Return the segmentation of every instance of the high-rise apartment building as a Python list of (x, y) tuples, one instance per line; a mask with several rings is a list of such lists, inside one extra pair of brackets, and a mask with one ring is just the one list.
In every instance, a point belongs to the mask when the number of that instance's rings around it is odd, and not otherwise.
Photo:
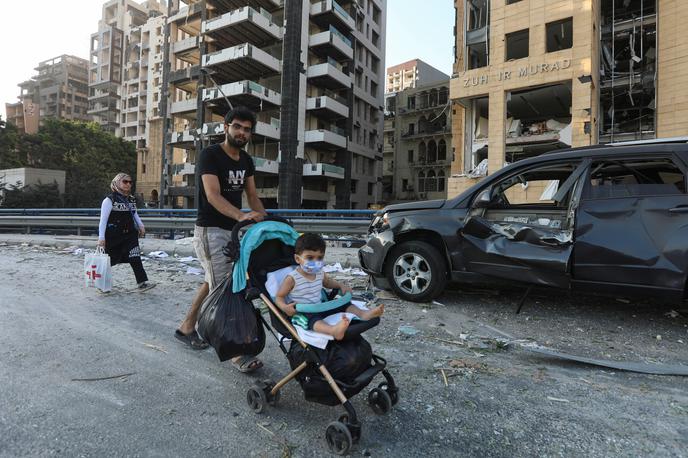
[(415, 59), (387, 68), (385, 93), (401, 91), (410, 88), (414, 88), (442, 82), (448, 80), (450, 76), (419, 59)]
[(156, 161), (155, 154), (148, 153), (148, 160), (139, 165), (147, 171), (140, 178), (149, 186), (156, 185), (154, 169), (163, 168), (162, 187), (150, 187), (150, 196), (161, 195), (167, 205), (194, 207), (196, 188), (195, 164), (198, 153), (206, 144), (224, 140), (223, 119), (230, 105), (248, 107), (257, 112), (258, 122), (247, 150), (255, 159), (258, 192), (267, 207), (300, 208), (366, 208), (379, 200), (382, 153), (384, 63), (386, 0), (247, 0), (239, 1), (207, 0), (203, 2), (181, 2), (179, 11), (171, 11), (168, 18), (170, 71), (166, 78), (169, 115), (166, 119), (165, 165)]
[(88, 61), (74, 56), (64, 55), (40, 62), (35, 69), (38, 73), (29, 80), (19, 84), (21, 91), (18, 103), (6, 104), (6, 111), (9, 121), (16, 125), (21, 132), (35, 133), (45, 118), (54, 118), (78, 120), (90, 120), (87, 113), (88, 103)]
[(103, 5), (102, 17), (98, 25), (98, 32), (91, 34), (89, 78), (89, 112), (104, 129), (128, 140), (136, 142), (138, 150), (146, 147), (148, 114), (153, 117), (154, 111), (147, 111), (160, 88), (162, 53), (162, 32), (166, 21), (162, 15), (166, 8), (157, 0), (149, 0), (140, 4), (132, 0), (110, 0)]
[(451, 86), (453, 125), (452, 135), (455, 154), (449, 188), (450, 197), (471, 186), (479, 176), (497, 171), (506, 164), (556, 149), (604, 143), (688, 135), (688, 97), (685, 89), (688, 85), (688, 43), (681, 35), (681, 26), (688, 18), (688, 3), (669, 0), (558, 0), (545, 2), (533, 0), (455, 0), (456, 22), (456, 39), (454, 71)]

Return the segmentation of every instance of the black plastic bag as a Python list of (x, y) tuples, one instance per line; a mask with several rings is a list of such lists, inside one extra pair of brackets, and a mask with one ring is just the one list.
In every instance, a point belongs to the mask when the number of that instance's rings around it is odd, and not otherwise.
[[(369, 343), (360, 336), (354, 339), (342, 341), (334, 341), (329, 343), (326, 349), (311, 347), (311, 350), (316, 352), (334, 379), (348, 385), (340, 387), (347, 398), (354, 396), (369, 384), (371, 380), (356, 381), (356, 378), (371, 366), (372, 354), (372, 349)], [(301, 385), (306, 400), (332, 406), (341, 403), (317, 368), (309, 367), (298, 374), (297, 379)], [(293, 341), (287, 355), (291, 368), (295, 370), (306, 358), (306, 352), (297, 341)]]
[(261, 352), (265, 345), (265, 333), (259, 312), (245, 296), (244, 292), (233, 293), (231, 275), (229, 275), (214, 288), (205, 300), (202, 305), (198, 321), (198, 332), (215, 350), (220, 360), (225, 361), (236, 356), (245, 355), (255, 356)]

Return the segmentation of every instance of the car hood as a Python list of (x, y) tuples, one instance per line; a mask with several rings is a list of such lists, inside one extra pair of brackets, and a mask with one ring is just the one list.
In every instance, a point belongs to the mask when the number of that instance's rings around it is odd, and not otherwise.
[(395, 212), (416, 210), (433, 209), (437, 209), (442, 207), (446, 201), (445, 199), (439, 199), (437, 200), (421, 201), (402, 203), (390, 205), (384, 208), (383, 212)]

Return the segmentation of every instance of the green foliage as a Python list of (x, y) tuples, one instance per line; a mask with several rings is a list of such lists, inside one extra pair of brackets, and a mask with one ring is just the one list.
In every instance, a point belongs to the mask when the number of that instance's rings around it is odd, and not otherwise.
[[(102, 130), (98, 124), (54, 119), (45, 119), (44, 124), (36, 134), (18, 135), (16, 142), (16, 156), (7, 155), (8, 160), (4, 162), (5, 152), (0, 148), (0, 168), (23, 167), (33, 167), (62, 170), (66, 171), (64, 206), (72, 208), (98, 207), (106, 194), (110, 192), (109, 185), (112, 178), (121, 171), (136, 176), (136, 152), (134, 144), (126, 141)], [(19, 164), (10, 166), (9, 157), (16, 157)]]
[(39, 183), (35, 185), (28, 186), (24, 186), (20, 183), (7, 186), (2, 197), (2, 206), (6, 208), (57, 208), (62, 206), (61, 198), (59, 193), (58, 184), (56, 182), (49, 184), (45, 184)]
[(19, 136), (16, 126), (8, 122), (4, 121), (0, 118), (0, 170), (4, 169), (22, 167), (22, 162), (16, 148)]

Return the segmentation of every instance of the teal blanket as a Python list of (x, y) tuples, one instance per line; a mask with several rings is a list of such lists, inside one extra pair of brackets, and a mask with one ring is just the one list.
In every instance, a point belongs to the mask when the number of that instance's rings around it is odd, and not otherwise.
[(232, 291), (235, 293), (243, 290), (246, 286), (246, 275), (251, 252), (266, 240), (277, 239), (288, 245), (293, 246), (300, 234), (287, 224), (274, 221), (263, 221), (252, 226), (244, 233), (240, 243), (240, 255), (233, 269), (233, 286)]

